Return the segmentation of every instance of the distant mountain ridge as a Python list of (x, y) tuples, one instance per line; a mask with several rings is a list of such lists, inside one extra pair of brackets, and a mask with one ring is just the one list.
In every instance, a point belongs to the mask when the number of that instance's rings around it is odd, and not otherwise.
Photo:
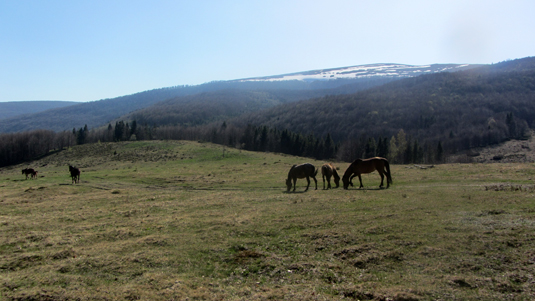
[(51, 109), (59, 108), (74, 105), (80, 102), (66, 101), (14, 101), (12, 102), (0, 102), (0, 119), (3, 119), (17, 116), (27, 114), (37, 113)]
[(420, 65), (390, 64), (368, 64), (363, 65), (307, 71), (273, 76), (248, 78), (237, 80), (242, 82), (253, 81), (280, 81), (297, 80), (308, 81), (338, 79), (350, 79), (376, 77), (412, 77), (427, 74), (441, 72), (452, 72), (480, 67), (484, 65), (466, 64), (442, 64)]
[[(295, 101), (325, 95), (351, 93), (383, 84), (401, 78), (416, 76), (420, 74), (460, 70), (476, 67), (480, 65), (437, 65), (415, 66), (396, 64), (376, 64), (369, 65), (319, 70), (296, 73), (289, 75), (271, 76), (259, 78), (224, 81), (216, 81), (194, 86), (179, 86), (150, 90), (111, 99), (106, 99), (35, 113), (24, 119), (13, 117), (0, 119), (0, 133), (18, 132), (39, 129), (47, 129), (55, 131), (61, 131), (84, 127), (86, 125), (90, 128), (104, 126), (122, 116), (172, 98), (183, 97), (203, 93), (227, 90), (249, 90), (274, 92), (281, 98), (276, 101), (270, 101), (273, 105), (279, 102)], [(256, 108), (265, 108), (262, 104)], [(212, 120), (217, 117), (209, 116)], [(254, 97), (255, 102), (260, 101)]]

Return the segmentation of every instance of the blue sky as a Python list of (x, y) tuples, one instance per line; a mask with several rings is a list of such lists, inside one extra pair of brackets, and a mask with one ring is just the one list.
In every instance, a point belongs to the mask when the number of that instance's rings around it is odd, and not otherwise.
[(0, 0), (0, 101), (49, 100), (90, 101), (120, 96), (157, 88), (179, 85), (194, 85), (216, 80), (225, 80), (281, 74), (302, 71), (376, 63), (428, 64), (436, 63), (492, 63), (535, 55), (535, 1), (472, 1), (468, 0), (430, 1), (366, 1), (320, 0), (294, 1), (290, 0), (196, 1), (76, 0), (54, 1)]

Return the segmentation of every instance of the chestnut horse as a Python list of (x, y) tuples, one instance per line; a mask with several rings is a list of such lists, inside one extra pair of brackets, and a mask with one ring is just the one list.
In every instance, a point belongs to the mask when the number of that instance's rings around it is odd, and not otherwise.
[(370, 173), (377, 170), (381, 178), (380, 188), (383, 188), (384, 174), (387, 178), (387, 189), (392, 182), (393, 184), (389, 164), (387, 159), (379, 157), (373, 157), (375, 158), (363, 159), (358, 159), (353, 162), (346, 170), (342, 179), (343, 183), (344, 189), (348, 189), (349, 185), (353, 186), (351, 181), (353, 177), (358, 176), (360, 183), (359, 189), (363, 187), (361, 176), (361, 174)]
[(80, 170), (77, 168), (70, 165), (69, 166), (69, 170), (71, 175), (72, 181), (72, 183), (79, 183), (80, 179)]
[(35, 170), (31, 168), (27, 168), (22, 170), (22, 174), (25, 174), (26, 176), (26, 178), (27, 180), (29, 175), (32, 180), (34, 173), (36, 174), (36, 171)]
[(325, 191), (325, 180), (327, 177), (327, 182), (328, 184), (327, 189), (331, 189), (331, 185), (330, 180), (332, 175), (337, 189), (339, 185), (340, 178), (337, 172), (335, 167), (330, 163), (326, 163), (321, 167), (323, 182), (323, 188)]
[(294, 187), (293, 191), (295, 192), (297, 178), (306, 178), (307, 182), (307, 188), (304, 190), (307, 191), (310, 184), (310, 176), (314, 179), (316, 186), (317, 191), (317, 181), (315, 177), (318, 171), (313, 165), (309, 163), (299, 165), (293, 165), (288, 173), (288, 177), (286, 181), (287, 189), (288, 193), (291, 189), (293, 180), (293, 187)]

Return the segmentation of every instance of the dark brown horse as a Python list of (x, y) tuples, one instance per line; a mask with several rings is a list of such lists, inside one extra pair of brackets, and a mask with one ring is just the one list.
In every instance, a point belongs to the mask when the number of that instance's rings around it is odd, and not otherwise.
[(386, 175), (387, 179), (387, 189), (392, 182), (393, 184), (389, 164), (387, 159), (379, 157), (373, 157), (375, 158), (363, 159), (358, 159), (353, 162), (346, 170), (342, 179), (343, 183), (344, 189), (348, 189), (349, 184), (352, 186), (352, 177), (358, 176), (360, 183), (359, 189), (363, 187), (361, 176), (361, 174), (370, 173), (377, 170), (381, 178), (381, 183), (379, 187), (383, 187), (384, 175)]
[(38, 173), (35, 169), (31, 174), (31, 178), (33, 179), (37, 179), (37, 173)]
[(36, 173), (34, 169), (30, 168), (27, 168), (22, 170), (22, 174), (26, 175), (26, 178), (27, 180), (29, 175), (32, 179), (33, 178), (33, 174)]
[(80, 170), (77, 168), (70, 165), (69, 166), (69, 170), (71, 175), (72, 181), (72, 183), (79, 183), (80, 179)]
[(297, 178), (306, 178), (307, 182), (307, 188), (304, 190), (307, 191), (310, 184), (310, 177), (314, 179), (316, 186), (317, 191), (317, 181), (315, 177), (318, 171), (316, 169), (313, 165), (309, 163), (298, 165), (293, 165), (288, 173), (288, 177), (286, 181), (287, 189), (288, 193), (292, 187), (292, 180), (293, 182), (293, 187), (294, 187), (293, 191), (295, 192)]
[(334, 183), (336, 184), (336, 188), (338, 188), (340, 179), (335, 167), (330, 163), (326, 163), (321, 167), (323, 182), (323, 188), (325, 191), (325, 179), (327, 179), (327, 183), (328, 183), (327, 189), (331, 189), (331, 182), (330, 184), (331, 175), (334, 179)]

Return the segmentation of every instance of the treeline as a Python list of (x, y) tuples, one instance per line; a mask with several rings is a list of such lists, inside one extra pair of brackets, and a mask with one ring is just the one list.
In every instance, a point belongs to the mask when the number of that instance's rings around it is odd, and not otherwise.
[(146, 125), (138, 126), (137, 121), (129, 122), (120, 121), (103, 128), (89, 130), (87, 125), (82, 128), (57, 133), (52, 131), (41, 130), (18, 133), (4, 134), (0, 135), (0, 167), (16, 164), (31, 160), (71, 146), (91, 143), (145, 140), (186, 140), (210, 142), (252, 151), (280, 152), (300, 156), (312, 157), (318, 159), (334, 158), (338, 149), (329, 135), (323, 139), (319, 139), (311, 135), (306, 136), (285, 130), (279, 130), (266, 127), (247, 126), (245, 129), (223, 123), (219, 126), (209, 125), (193, 127), (177, 126), (166, 126), (158, 127)]
[(89, 129), (87, 125), (81, 128), (57, 133), (52, 131), (40, 130), (21, 133), (5, 134), (0, 135), (0, 167), (21, 163), (76, 145), (91, 143), (148, 140), (185, 140), (209, 142), (236, 148), (254, 151), (283, 153), (298, 156), (308, 157), (320, 160), (331, 160), (336, 159), (349, 162), (357, 158), (379, 156), (386, 157), (394, 163), (408, 163), (441, 162), (445, 156), (439, 141), (438, 146), (421, 145), (410, 137), (402, 130), (394, 137), (376, 139), (372, 137), (346, 141), (342, 143), (335, 143), (330, 134), (318, 138), (312, 134), (305, 134), (263, 126), (248, 125), (244, 127), (224, 123), (198, 126), (150, 126), (146, 124), (140, 125), (135, 121), (130, 122), (118, 121), (114, 125), (110, 124), (106, 127), (94, 129)]
[(61, 150), (65, 148), (76, 144), (75, 136), (71, 132), (67, 131), (58, 133), (48, 130), (37, 130), (20, 133), (0, 134), (0, 167), (7, 166), (24, 162), (49, 154), (52, 150)]

